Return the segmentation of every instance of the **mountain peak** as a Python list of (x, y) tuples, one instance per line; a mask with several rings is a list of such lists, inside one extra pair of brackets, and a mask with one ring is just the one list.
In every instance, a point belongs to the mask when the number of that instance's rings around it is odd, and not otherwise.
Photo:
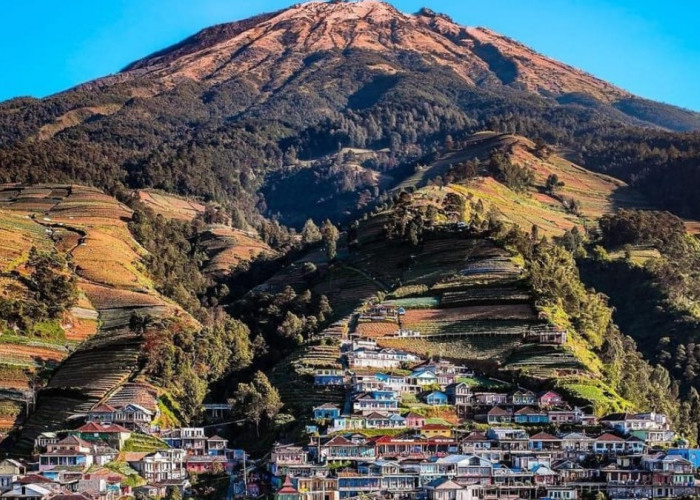
[(630, 94), (574, 68), (545, 57), (517, 42), (485, 28), (472, 28), (459, 25), (448, 16), (424, 8), (415, 14), (404, 14), (388, 3), (375, 0), (362, 0), (353, 2), (335, 1), (328, 2), (314, 1), (295, 5), (283, 10), (205, 29), (180, 43), (129, 65), (121, 76), (149, 74), (169, 87), (184, 79), (217, 83), (236, 78), (246, 78), (269, 90), (276, 89), (305, 66), (308, 57), (315, 54), (341, 53), (351, 49), (377, 53), (389, 60), (388, 72), (402, 72), (400, 64), (391, 67), (398, 54), (412, 53), (428, 64), (436, 64), (449, 68), (460, 78), (471, 85), (484, 86), (507, 86), (548, 96), (582, 93), (608, 103)]

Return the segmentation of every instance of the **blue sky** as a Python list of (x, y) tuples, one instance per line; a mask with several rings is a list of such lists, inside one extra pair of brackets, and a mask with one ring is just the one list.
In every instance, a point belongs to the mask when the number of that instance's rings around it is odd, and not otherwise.
[[(520, 41), (545, 54), (582, 69), (642, 96), (700, 111), (700, 7), (695, 0), (545, 0), (392, 0), (393, 5), (406, 12), (416, 12), (422, 5), (446, 13), (463, 25), (488, 27)], [(0, 67), (4, 68), (0, 82), (0, 100), (21, 95), (44, 96), (100, 76), (115, 72), (130, 62), (180, 40), (206, 26), (235, 20), (290, 5), (291, 1), (188, 0), (25, 0), (4, 2), (0, 27)]]

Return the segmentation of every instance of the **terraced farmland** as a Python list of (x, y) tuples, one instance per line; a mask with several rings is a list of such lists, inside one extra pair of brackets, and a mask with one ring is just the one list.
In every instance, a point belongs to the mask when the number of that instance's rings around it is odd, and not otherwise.
[[(66, 341), (50, 346), (20, 342), (0, 344), (3, 361), (29, 372), (47, 364), (62, 362), (40, 394), (35, 414), (25, 423), (19, 449), (29, 450), (35, 434), (45, 426), (60, 428), (63, 420), (72, 413), (86, 409), (135, 374), (142, 339), (128, 330), (133, 312), (154, 317), (169, 317), (175, 315), (183, 322), (195, 321), (177, 306), (160, 296), (144, 273), (140, 261), (145, 252), (132, 238), (127, 226), (132, 211), (95, 188), (70, 185), (39, 185), (29, 187), (4, 185), (0, 190), (0, 232), (4, 226), (18, 226), (26, 237), (17, 239), (11, 248), (0, 249), (0, 260), (8, 270), (20, 264), (32, 245), (48, 249), (53, 247), (72, 255), (81, 296), (77, 306), (61, 321)], [(7, 386), (18, 388), (29, 383), (29, 375), (7, 377)], [(67, 360), (68, 348), (82, 342)]]

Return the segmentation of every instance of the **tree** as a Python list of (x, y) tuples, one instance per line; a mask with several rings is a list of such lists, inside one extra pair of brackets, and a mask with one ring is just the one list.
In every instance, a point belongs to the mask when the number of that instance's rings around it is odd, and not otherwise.
[(339, 238), (339, 230), (332, 224), (330, 220), (326, 219), (321, 228), (322, 239), (326, 250), (326, 255), (328, 260), (331, 261), (337, 256), (337, 242)]
[(319, 229), (314, 222), (310, 217), (305, 223), (302, 230), (302, 242), (307, 245), (315, 243), (322, 239), (322, 235)]
[(552, 195), (556, 193), (554, 192), (565, 185), (565, 183), (559, 180), (557, 174), (550, 174), (547, 178), (546, 182), (545, 187), (546, 192)]
[(272, 419), (279, 411), (283, 405), (277, 389), (273, 387), (264, 373), (257, 371), (250, 383), (239, 383), (238, 385), (234, 402), (241, 416), (256, 426), (256, 433), (259, 437), (259, 425), (263, 418)]
[(195, 420), (199, 416), (202, 406), (201, 406), (207, 391), (207, 383), (201, 379), (189, 363), (187, 363), (182, 370), (182, 375), (180, 379), (181, 385), (181, 391), (180, 404), (181, 414), (185, 422), (189, 423)]

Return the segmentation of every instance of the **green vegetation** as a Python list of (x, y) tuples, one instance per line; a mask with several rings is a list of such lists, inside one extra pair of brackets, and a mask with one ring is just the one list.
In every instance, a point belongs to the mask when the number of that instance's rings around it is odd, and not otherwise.
[(156, 437), (151, 435), (136, 433), (132, 433), (129, 439), (124, 444), (122, 451), (131, 452), (152, 452), (167, 448), (167, 444), (163, 441)]

